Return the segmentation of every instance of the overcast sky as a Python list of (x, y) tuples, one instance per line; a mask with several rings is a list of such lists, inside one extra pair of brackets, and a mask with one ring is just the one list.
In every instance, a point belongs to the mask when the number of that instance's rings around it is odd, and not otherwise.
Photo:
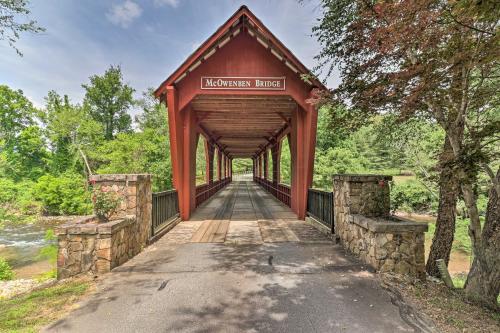
[[(23, 34), (17, 46), (25, 55), (21, 58), (4, 41), (0, 41), (0, 83), (22, 91), (39, 107), (44, 104), (44, 98), (49, 90), (55, 90), (61, 94), (68, 94), (73, 102), (81, 103), (84, 93), (81, 84), (88, 82), (88, 77), (94, 74), (101, 74), (111, 65), (120, 65), (126, 81), (137, 90), (137, 96), (148, 87), (156, 87), (181, 64), (184, 59), (188, 56), (244, 3), (307, 67), (312, 68), (316, 64), (313, 58), (319, 51), (319, 46), (310, 33), (320, 12), (317, 1), (275, 0), (246, 1), (226, 0), (79, 0), (46, 0), (31, 2), (32, 17), (42, 26), (46, 28), (46, 32), (38, 35)], [(332, 78), (327, 84), (332, 87), (336, 79)]]

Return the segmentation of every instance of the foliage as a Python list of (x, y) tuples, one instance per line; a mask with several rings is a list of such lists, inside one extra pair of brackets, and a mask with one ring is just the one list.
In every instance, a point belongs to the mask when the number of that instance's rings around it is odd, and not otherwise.
[(45, 142), (40, 129), (35, 123), (35, 119), (38, 113), (31, 103), (23, 94), (21, 90), (13, 90), (4, 85), (0, 85), (0, 173), (7, 175), (11, 178), (18, 180), (28, 178), (34, 180), (40, 176), (45, 170), (45, 164), (47, 161), (47, 151), (45, 147)]
[(27, 180), (17, 182), (8, 178), (0, 178), (0, 187), (3, 191), (0, 191), (0, 203), (4, 209), (13, 212), (20, 212), (26, 214), (36, 214), (39, 210), (39, 203), (35, 200), (33, 192), (34, 182)]
[[(85, 188), (85, 179), (93, 170), (102, 173), (153, 173), (153, 191), (172, 189), (172, 174), (170, 162), (167, 113), (165, 106), (153, 97), (150, 88), (137, 103), (143, 111), (136, 119), (138, 130), (132, 131), (130, 127), (131, 119), (127, 112), (135, 101), (131, 99), (133, 89), (123, 83), (120, 68), (111, 67), (104, 75), (91, 77), (83, 107), (70, 101), (68, 97), (51, 90), (47, 95), (45, 107), (40, 111), (36, 110), (22, 92), (0, 85), (0, 162), (0, 184), (3, 190), (0, 194), (0, 219), (22, 221), (25, 214), (35, 214), (41, 211), (46, 214), (88, 214), (91, 210), (90, 194)], [(112, 140), (105, 140), (107, 129), (102, 119), (114, 122)], [(114, 112), (113, 118), (97, 118), (98, 111)], [(108, 111), (99, 108), (104, 105)]]
[[(41, 117), (45, 127), (45, 133), (51, 144), (50, 145), (52, 153), (49, 165), (51, 173), (60, 173), (69, 169), (81, 172), (85, 170), (83, 157), (92, 154), (97, 146), (103, 141), (103, 133), (102, 125), (94, 120), (88, 112), (88, 110), (78, 105), (72, 104), (66, 94), (62, 97), (54, 91), (50, 91), (45, 99), (46, 105)], [(91, 168), (97, 166), (90, 163)]]
[(172, 188), (171, 170), (168, 147), (166, 143), (166, 138), (158, 135), (153, 129), (147, 129), (143, 132), (125, 133), (118, 134), (114, 140), (103, 142), (97, 151), (101, 166), (97, 171), (100, 173), (151, 173), (156, 177), (153, 177), (153, 190), (157, 191)]
[(393, 211), (400, 210), (407, 212), (427, 213), (434, 210), (437, 205), (436, 199), (422, 183), (416, 180), (410, 180), (399, 184), (394, 184), (391, 188), (391, 208)]
[[(196, 150), (196, 185), (204, 184), (207, 183), (206, 168), (207, 168), (206, 163), (206, 140), (204, 136), (200, 135), (198, 140), (198, 144)], [(214, 178), (216, 177), (216, 170), (214, 170)], [(214, 169), (215, 169), (216, 164), (214, 160)]]
[[(317, 58), (321, 61), (319, 68), (327, 69), (328, 76), (338, 63), (342, 83), (335, 89), (329, 102), (347, 105), (364, 114), (366, 118), (380, 113), (389, 114), (399, 121), (422, 119), (434, 122), (444, 131), (451, 155), (443, 169), (450, 169), (457, 181), (470, 218), (470, 233), (477, 262), (476, 276), (498, 274), (498, 265), (486, 255), (497, 244), (482, 239), (492, 237), (491, 233), (483, 234), (484, 229), (498, 233), (497, 220), (487, 221), (483, 230), (477, 205), (476, 182), (481, 169), (487, 174), (496, 193), (500, 195), (500, 183), (496, 178), (496, 170), (492, 168), (500, 155), (498, 130), (500, 126), (498, 88), (499, 67), (498, 56), (498, 36), (500, 7), (491, 2), (430, 0), (420, 1), (407, 0), (395, 2), (377, 1), (373, 2), (336, 0), (322, 0), (324, 15), (313, 30), (323, 48)], [(493, 286), (498, 294), (499, 284), (488, 283), (484, 288), (477, 284), (474, 291), (491, 305), (496, 300), (486, 290)]]
[(12, 178), (17, 180), (26, 179), (35, 180), (45, 173), (47, 170), (47, 164), (49, 156), (41, 129), (37, 126), (32, 125), (23, 129), (17, 137), (16, 141), (11, 150), (7, 148), (7, 152), (8, 173)]
[(14, 90), (5, 85), (0, 85), (0, 142), (2, 142), (4, 147), (12, 147), (15, 142), (18, 133), (27, 127), (34, 124), (34, 118), (37, 112), (32, 104), (24, 95), (22, 90)]
[(101, 165), (97, 170), (98, 173), (151, 173), (153, 176), (153, 191), (162, 191), (172, 188), (172, 172), (170, 158), (170, 151), (168, 135), (168, 131), (167, 112), (164, 106), (154, 99), (149, 91), (144, 93), (143, 98), (139, 103), (143, 110), (143, 114), (136, 118), (140, 127), (141, 131), (129, 133), (121, 133), (116, 136), (114, 140), (101, 142), (95, 153), (90, 156)]
[(354, 149), (343, 147), (338, 147), (336, 148), (330, 148), (325, 151), (319, 151), (316, 153), (315, 162), (314, 187), (331, 191), (333, 187), (333, 174), (350, 173), (362, 173), (368, 167), (368, 161)]
[(95, 121), (101, 123), (104, 129), (104, 136), (106, 140), (112, 140), (117, 133), (128, 132), (131, 130), (131, 117), (127, 112), (134, 103), (133, 94), (135, 90), (123, 82), (123, 78), (120, 66), (112, 66), (106, 70), (103, 76), (95, 75), (90, 77), (90, 84), (83, 84), (82, 86), (86, 91), (84, 102), (84, 106)]
[(37, 182), (34, 188), (34, 196), (42, 203), (43, 209), (46, 214), (57, 215), (83, 215), (87, 214), (91, 211), (90, 194), (85, 187), (86, 180), (81, 176), (73, 172), (67, 172), (59, 176), (47, 175), (42, 176)]
[[(57, 278), (57, 268), (54, 268), (50, 270), (40, 274), (36, 277), (36, 280), (39, 282), (44, 282), (48, 280), (55, 279)], [(57, 256), (57, 253), (56, 254)]]
[(252, 159), (235, 158), (232, 163), (233, 171), (234, 174), (249, 172), (252, 172), (253, 164)]
[(30, 13), (28, 6), (29, 1), (25, 0), (2, 0), (0, 3), (0, 40), (6, 40), (9, 45), (16, 51), (18, 55), (22, 56), (21, 51), (17, 48), (15, 44), (20, 38), (20, 34), (25, 32), (38, 33), (45, 31), (45, 29), (39, 26), (36, 21), (30, 19), (26, 21), (18, 19), (20, 18), (27, 18)]
[(280, 167), (280, 183), (291, 185), (291, 153), (290, 148), (289, 141), (286, 136), (281, 142), (282, 147), (281, 145)]
[(7, 261), (4, 258), (0, 257), (0, 281), (3, 280), (10, 280), (14, 278), (14, 273), (11, 268)]
[(93, 190), (92, 199), (95, 214), (100, 220), (104, 221), (108, 221), (110, 217), (114, 214), (121, 203), (121, 199), (115, 192), (111, 191), (106, 191), (98, 187)]
[(61, 317), (65, 311), (69, 309), (88, 291), (91, 286), (90, 282), (77, 280), (69, 280), (41, 290), (35, 291), (25, 295), (6, 300), (0, 300), (0, 332), (34, 332), (38, 331), (45, 325)]
[[(472, 256), (472, 249), (471, 240), (468, 233), (468, 229), (469, 221), (465, 218), (457, 218), (456, 221), (454, 237), (452, 248), (453, 251), (460, 251), (468, 256)], [(426, 234), (426, 241), (432, 241), (433, 236), (435, 231), (435, 223), (428, 223), (429, 228)], [(482, 220), (484, 224), (484, 219), (482, 219)]]

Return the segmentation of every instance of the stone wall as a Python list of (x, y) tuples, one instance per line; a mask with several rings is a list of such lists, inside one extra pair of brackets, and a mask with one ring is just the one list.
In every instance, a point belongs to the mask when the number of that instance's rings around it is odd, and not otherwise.
[(89, 179), (95, 190), (116, 192), (121, 199), (121, 203), (115, 214), (111, 217), (109, 222), (102, 223), (94, 216), (80, 218), (58, 227), (56, 231), (58, 238), (58, 279), (65, 278), (86, 272), (97, 274), (105, 273), (122, 264), (137, 254), (147, 245), (151, 231), (152, 196), (151, 189), (151, 175), (95, 175)]
[(428, 224), (413, 222), (390, 215), (390, 194), (389, 181), (393, 180), (391, 176), (367, 175), (335, 175), (334, 180), (334, 198), (335, 230), (343, 246), (375, 269), (382, 272), (391, 272), (408, 275), (419, 278), (425, 278), (424, 237), (424, 233), (427, 229)]

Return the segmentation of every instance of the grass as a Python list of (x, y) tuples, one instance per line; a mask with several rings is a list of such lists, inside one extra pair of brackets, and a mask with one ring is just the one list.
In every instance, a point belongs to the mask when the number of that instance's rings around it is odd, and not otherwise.
[(464, 288), (466, 280), (467, 277), (464, 275), (459, 275), (452, 277), (452, 279), (453, 283), (455, 287), (455, 288), (462, 289)]
[(412, 175), (394, 175), (393, 178), (394, 183), (399, 184), (404, 183), (410, 180), (416, 179), (416, 176)]
[(7, 300), (0, 300), (0, 332), (36, 332), (45, 325), (59, 318), (70, 309), (72, 305), (82, 298), (89, 290), (91, 286), (91, 282), (83, 280), (69, 280), (51, 287)]

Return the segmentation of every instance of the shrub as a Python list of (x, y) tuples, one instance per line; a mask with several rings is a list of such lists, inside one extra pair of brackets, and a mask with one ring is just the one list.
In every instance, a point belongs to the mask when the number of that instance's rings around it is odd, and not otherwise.
[(8, 178), (0, 178), (0, 187), (3, 191), (0, 191), (0, 202), (4, 208), (12, 213), (35, 214), (39, 212), (40, 208), (39, 203), (35, 200), (33, 192), (34, 183), (28, 180), (24, 181), (16, 182)]
[(427, 188), (418, 181), (416, 180), (409, 180), (402, 183), (394, 184), (391, 189), (391, 208), (393, 211), (400, 210), (411, 213), (412, 212), (430, 212), (435, 205), (436, 200)]
[(94, 212), (100, 220), (104, 221), (108, 221), (113, 214), (121, 203), (121, 199), (117, 195), (115, 192), (108, 192), (103, 190), (103, 189), (99, 187), (94, 190), (94, 192), (92, 196), (92, 200), (94, 205)]
[(14, 278), (14, 273), (11, 268), (7, 261), (3, 258), (0, 257), (0, 280), (10, 280)]
[(91, 208), (90, 193), (85, 187), (86, 180), (77, 173), (68, 172), (59, 176), (45, 175), (39, 178), (34, 189), (35, 197), (41, 201), (45, 213), (51, 215), (83, 215), (91, 213)]

